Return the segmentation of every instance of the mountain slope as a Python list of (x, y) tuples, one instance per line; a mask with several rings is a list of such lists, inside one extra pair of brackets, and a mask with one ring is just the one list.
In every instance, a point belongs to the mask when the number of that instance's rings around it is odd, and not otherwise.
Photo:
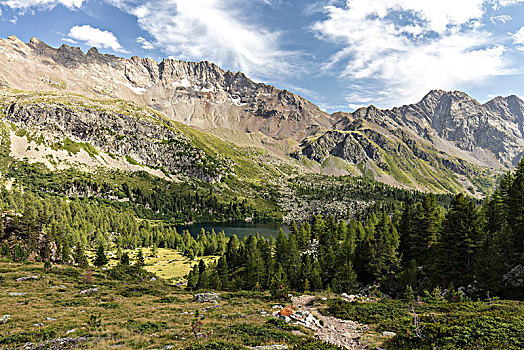
[(461, 91), (449, 92), (433, 90), (418, 103), (388, 110), (380, 110), (372, 106), (360, 109), (352, 113), (337, 113), (338, 122), (334, 124), (333, 129), (306, 139), (302, 143), (300, 151), (296, 153), (297, 157), (303, 156), (321, 163), (333, 156), (343, 159), (348, 165), (358, 169), (363, 175), (368, 168), (378, 180), (386, 175), (393, 176), (392, 180), (409, 187), (421, 186), (439, 191), (453, 191), (471, 187), (490, 187), (478, 184), (478, 177), (491, 171), (498, 171), (512, 167), (519, 161), (524, 150), (524, 140), (522, 131), (524, 104), (518, 97), (497, 98), (483, 105)]
[(261, 132), (272, 137), (281, 138), (291, 137), (300, 138), (319, 127), (329, 127), (332, 122), (331, 116), (303, 98), (285, 90), (279, 90), (271, 86), (253, 82), (242, 73), (226, 71), (209, 62), (190, 62), (168, 59), (159, 62), (146, 58), (133, 57), (129, 59), (100, 54), (96, 48), (92, 48), (85, 54), (79, 49), (64, 45), (56, 49), (33, 37), (28, 44), (11, 35), (8, 39), (0, 39), (0, 74), (7, 85), (24, 90), (51, 90), (66, 91), (99, 98), (120, 98), (148, 105), (165, 114), (171, 119), (204, 129), (222, 127), (249, 132)]
[[(229, 161), (251, 181), (267, 183), (258, 172), (281, 176), (317, 173), (332, 175), (358, 175), (399, 187), (440, 192), (457, 192), (466, 190), (477, 197), (489, 193), (497, 174), (515, 165), (524, 153), (524, 103), (517, 96), (499, 97), (483, 105), (463, 92), (432, 91), (418, 103), (382, 111), (372, 106), (349, 113), (340, 112), (329, 115), (310, 102), (288, 91), (252, 81), (242, 73), (227, 72), (209, 62), (187, 62), (169, 59), (158, 62), (151, 59), (135, 57), (127, 59), (101, 54), (94, 47), (85, 54), (79, 49), (64, 45), (55, 49), (33, 37), (28, 44), (12, 36), (0, 41), (0, 85), (18, 89), (74, 93), (97, 99), (121, 99), (150, 107), (147, 113), (171, 128), (185, 131), (198, 136), (189, 140), (207, 155), (202, 158), (195, 153), (196, 164), (190, 156), (184, 166), (180, 159), (172, 161), (167, 158), (183, 156), (171, 144), (171, 151), (166, 143), (170, 136), (161, 132), (155, 140), (137, 144), (125, 129), (110, 135), (97, 129), (103, 115), (97, 114), (77, 119), (84, 124), (91, 125), (91, 134), (73, 134), (75, 142), (88, 142), (96, 147), (109, 142), (102, 151), (130, 158), (162, 175), (160, 169), (215, 182), (228, 175)], [(8, 116), (15, 123), (23, 122), (35, 129), (46, 129), (50, 125), (42, 123), (47, 117), (30, 121), (30, 115), (42, 106), (23, 111), (16, 106)], [(61, 131), (66, 119), (55, 119), (56, 111), (43, 114), (52, 116), (55, 139), (72, 136)], [(140, 120), (141, 128), (155, 127)], [(208, 133), (201, 133), (186, 126), (202, 129)], [(120, 132), (127, 133), (125, 139), (116, 135)]]

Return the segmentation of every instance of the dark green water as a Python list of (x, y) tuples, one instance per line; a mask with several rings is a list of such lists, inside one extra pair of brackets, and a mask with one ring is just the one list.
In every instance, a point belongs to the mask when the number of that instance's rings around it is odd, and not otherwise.
[(285, 233), (289, 233), (289, 227), (285, 224), (277, 222), (259, 223), (251, 223), (239, 222), (237, 223), (214, 223), (206, 224), (182, 225), (176, 226), (177, 232), (181, 233), (185, 230), (188, 230), (192, 236), (196, 237), (200, 232), (202, 228), (203, 228), (210, 233), (213, 228), (217, 234), (223, 230), (228, 237), (236, 234), (239, 239), (241, 239), (250, 235), (258, 233), (262, 236), (267, 239), (272, 236), (276, 237), (281, 227)]

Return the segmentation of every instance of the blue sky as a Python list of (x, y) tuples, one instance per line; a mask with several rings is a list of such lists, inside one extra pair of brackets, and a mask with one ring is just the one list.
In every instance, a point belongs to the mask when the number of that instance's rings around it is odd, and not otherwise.
[(0, 0), (0, 37), (15, 35), (27, 42), (33, 35), (55, 47), (65, 43), (86, 50), (95, 45), (101, 52), (126, 57), (134, 55), (156, 59), (172, 58), (196, 61), (207, 60), (216, 63), (225, 69), (244, 72), (253, 79), (298, 93), (330, 112), (340, 110), (350, 111), (371, 103), (383, 109), (419, 101), (430, 89), (464, 90), (482, 103), (498, 95), (524, 95), (524, 0), (344, 0), (149, 0)]

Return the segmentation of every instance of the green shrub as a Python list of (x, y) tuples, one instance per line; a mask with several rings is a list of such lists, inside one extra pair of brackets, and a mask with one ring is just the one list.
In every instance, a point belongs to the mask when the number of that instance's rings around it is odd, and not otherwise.
[(183, 302), (180, 298), (173, 296), (168, 296), (166, 297), (165, 297), (155, 300), (156, 303), (168, 304), (179, 303)]
[(248, 349), (244, 346), (237, 344), (229, 342), (223, 341), (215, 341), (217, 342), (197, 343), (193, 344), (187, 347), (185, 350), (245, 350)]
[(301, 337), (277, 328), (268, 327), (268, 325), (262, 326), (247, 324), (234, 324), (224, 330), (230, 334), (240, 338), (243, 344), (250, 346), (257, 346), (265, 344), (269, 342), (275, 342), (296, 343), (300, 341)]
[(325, 342), (318, 340), (311, 339), (309, 340), (305, 340), (300, 342), (291, 348), (294, 350), (340, 350), (341, 348), (337, 346), (329, 344)]
[(33, 331), (23, 331), (18, 333), (2, 336), (0, 334), (0, 344), (24, 344), (30, 342), (34, 343), (38, 342), (42, 342), (46, 340), (55, 338), (60, 334), (56, 328), (47, 328), (40, 329)]
[(126, 328), (137, 333), (144, 334), (148, 334), (155, 333), (168, 328), (167, 322), (153, 322), (149, 321), (143, 322), (132, 320), (128, 320), (125, 325), (125, 329)]

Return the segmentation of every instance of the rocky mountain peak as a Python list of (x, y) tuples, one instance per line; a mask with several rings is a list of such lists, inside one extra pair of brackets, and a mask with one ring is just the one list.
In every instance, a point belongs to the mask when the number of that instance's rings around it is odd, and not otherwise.
[[(229, 72), (208, 61), (196, 62), (168, 59), (157, 62), (149, 58), (132, 57), (128, 59), (100, 53), (94, 47), (84, 54), (80, 48), (64, 44), (58, 48), (52, 47), (33, 37), (28, 44), (15, 39), (7, 39), (16, 45), (0, 41), (0, 74), (10, 86), (24, 90), (64, 90), (98, 98), (120, 98), (147, 105), (178, 121), (207, 130), (222, 128), (251, 132), (259, 132), (278, 139), (290, 137), (300, 139), (319, 126), (330, 127), (333, 122), (332, 117), (307, 100), (286, 90), (279, 90), (272, 86), (254, 82), (240, 72)], [(24, 67), (32, 68), (27, 72)]]

